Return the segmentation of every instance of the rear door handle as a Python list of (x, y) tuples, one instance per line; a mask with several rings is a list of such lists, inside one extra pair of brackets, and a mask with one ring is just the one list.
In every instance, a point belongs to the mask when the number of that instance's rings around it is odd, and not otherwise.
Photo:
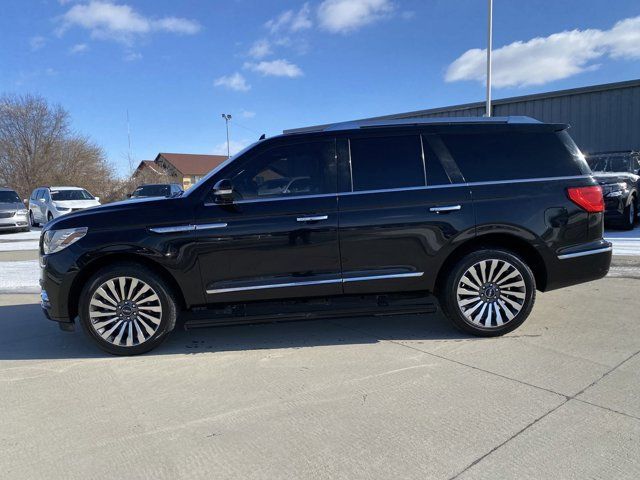
[(326, 220), (328, 219), (328, 215), (320, 215), (318, 216), (298, 217), (297, 220), (299, 222), (304, 222), (321, 221)]
[(461, 205), (452, 205), (450, 206), (430, 207), (430, 212), (440, 213), (444, 213), (449, 212), (461, 210)]

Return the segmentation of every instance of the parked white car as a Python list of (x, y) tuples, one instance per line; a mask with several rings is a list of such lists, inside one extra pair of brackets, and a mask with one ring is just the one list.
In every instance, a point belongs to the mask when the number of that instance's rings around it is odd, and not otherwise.
[(76, 187), (42, 187), (34, 190), (29, 200), (29, 219), (31, 224), (35, 226), (45, 223), (60, 216), (80, 210), (100, 205), (99, 198), (94, 196), (84, 189)]
[(28, 231), (29, 227), (27, 217), (27, 208), (14, 190), (7, 188), (0, 188), (0, 231), (11, 230), (19, 230)]

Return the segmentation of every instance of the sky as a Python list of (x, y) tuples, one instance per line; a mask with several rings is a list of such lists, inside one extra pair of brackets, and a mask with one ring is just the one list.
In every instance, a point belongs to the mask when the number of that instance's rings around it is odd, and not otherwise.
[[(484, 100), (485, 91), (486, 0), (289, 0), (275, 1), (239, 0), (0, 0), (0, 94), (38, 94), (70, 111), (73, 129), (101, 145), (121, 176), (129, 173), (127, 123), (128, 110), (133, 162), (155, 158), (158, 152), (227, 154), (224, 113), (232, 114), (230, 129), (232, 153), (256, 140), (263, 133), (270, 136), (291, 128)], [(494, 98), (498, 98), (640, 78), (640, 2), (636, 0), (494, 0)]]

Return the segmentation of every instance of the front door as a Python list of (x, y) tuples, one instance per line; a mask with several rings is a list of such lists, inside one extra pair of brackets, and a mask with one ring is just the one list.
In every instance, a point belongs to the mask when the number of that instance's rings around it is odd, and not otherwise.
[(423, 290), (432, 288), (443, 257), (454, 248), (454, 243), (465, 236), (474, 234), (475, 220), (470, 190), (464, 183), (454, 184), (462, 179), (453, 172), (448, 172), (430, 147), (428, 138), (411, 133), (382, 136), (354, 136), (344, 140), (349, 142), (348, 148), (341, 148), (341, 166), (347, 163), (349, 167), (340, 169), (349, 173), (351, 180), (346, 187), (350, 190), (339, 195), (340, 217), (340, 244), (345, 294), (357, 294)]
[(236, 302), (282, 298), (334, 295), (342, 293), (338, 238), (337, 185), (335, 139), (293, 143), (291, 138), (284, 143), (264, 145), (247, 158), (240, 158), (220, 173), (233, 184), (234, 198), (232, 203), (221, 203), (212, 194), (196, 211), (196, 230), (198, 241), (198, 256), (207, 303)]

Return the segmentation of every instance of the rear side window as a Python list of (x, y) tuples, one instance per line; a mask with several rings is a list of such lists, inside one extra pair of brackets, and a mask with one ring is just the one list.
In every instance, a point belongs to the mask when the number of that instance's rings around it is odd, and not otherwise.
[(420, 136), (394, 136), (386, 137), (354, 138), (350, 140), (351, 166), (353, 191), (377, 190), (423, 186), (425, 185), (425, 174), (420, 141)]
[(584, 174), (578, 158), (568, 149), (565, 141), (553, 132), (503, 132), (497, 133), (443, 134), (441, 137), (468, 182), (491, 181), (534, 178), (571, 176)]
[(436, 154), (427, 140), (422, 142), (423, 144), (426, 168), (426, 177), (428, 186), (439, 185), (444, 185), (452, 183), (442, 164), (440, 159)]

